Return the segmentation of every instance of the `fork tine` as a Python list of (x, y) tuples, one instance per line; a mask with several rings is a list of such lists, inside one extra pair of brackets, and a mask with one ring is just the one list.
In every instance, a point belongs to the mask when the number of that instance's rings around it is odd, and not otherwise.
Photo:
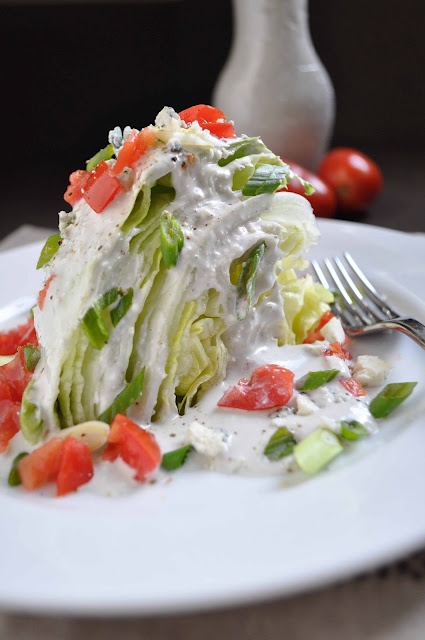
[(335, 256), (334, 262), (345, 281), (346, 285), (348, 285), (350, 297), (354, 296), (356, 298), (357, 302), (365, 313), (369, 320), (369, 324), (377, 321), (378, 320), (385, 320), (389, 317), (381, 310), (381, 306), (376, 304), (373, 299), (364, 295), (354, 282), (347, 270), (339, 258)]
[(368, 313), (365, 313), (361, 307), (355, 305), (354, 301), (340, 277), (331, 260), (327, 258), (324, 262), (339, 292), (342, 296), (352, 315), (363, 323), (370, 324), (374, 321)]
[[(338, 315), (346, 325), (353, 326), (360, 318), (356, 315), (352, 313), (351, 308), (347, 309), (346, 307), (341, 305), (337, 298), (332, 305)], [(322, 269), (319, 264), (316, 260), (311, 260), (311, 266), (315, 272), (318, 279), (323, 286), (328, 290), (333, 291), (333, 288), (326, 277)]]
[[(348, 252), (343, 252), (352, 274), (338, 257), (324, 259), (324, 263), (328, 276), (316, 260), (311, 260), (311, 267), (322, 285), (332, 292), (337, 289), (340, 296), (336, 297), (332, 307), (339, 316), (343, 324), (347, 335), (354, 336), (365, 335), (383, 330), (394, 329), (407, 335), (425, 349), (425, 326), (415, 318), (403, 317), (387, 305), (384, 298), (369, 281)], [(335, 287), (330, 283), (332, 278)], [(356, 283), (357, 278), (360, 284)]]
[(379, 293), (371, 283), (354, 260), (349, 252), (345, 251), (344, 256), (348, 263), (359, 279), (368, 290), (373, 300), (378, 307), (387, 318), (390, 318), (399, 315), (398, 312), (391, 308), (385, 301), (382, 294)]

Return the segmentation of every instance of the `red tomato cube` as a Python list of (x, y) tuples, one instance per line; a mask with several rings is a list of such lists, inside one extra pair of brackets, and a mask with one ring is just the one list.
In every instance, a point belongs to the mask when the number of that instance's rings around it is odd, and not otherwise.
[(160, 463), (161, 459), (161, 453), (159, 447), (153, 434), (145, 429), (140, 427), (124, 415), (117, 414), (112, 423), (108, 436), (108, 443), (103, 454), (103, 459), (111, 461), (115, 459), (119, 456), (131, 467), (136, 471), (135, 478), (140, 481), (146, 480), (146, 477), (156, 469)]
[(67, 437), (63, 443), (61, 461), (56, 481), (57, 487), (57, 495), (61, 496), (74, 491), (80, 486), (88, 482), (94, 476), (94, 471), (92, 458), (90, 450), (85, 442), (73, 437)]
[(293, 393), (293, 385), (294, 376), (293, 372), (285, 368), (278, 365), (271, 364), (257, 367), (253, 372), (250, 379), (241, 379), (236, 385), (229, 388), (217, 404), (221, 407), (235, 408), (249, 411), (260, 410), (266, 410), (286, 405)]

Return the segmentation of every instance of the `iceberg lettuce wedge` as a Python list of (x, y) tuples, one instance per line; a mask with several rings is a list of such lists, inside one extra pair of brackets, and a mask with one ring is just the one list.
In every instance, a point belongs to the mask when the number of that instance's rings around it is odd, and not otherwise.
[[(246, 341), (272, 340), (280, 344), (300, 342), (311, 326), (329, 306), (330, 294), (303, 274), (307, 263), (302, 256), (319, 236), (310, 204), (298, 194), (276, 191), (294, 176), (288, 167), (257, 138), (219, 139), (195, 123), (187, 126), (172, 109), (164, 108), (151, 128), (157, 140), (132, 169), (133, 182), (99, 215), (81, 198), (70, 213), (60, 212), (60, 243), (44, 266), (47, 277), (53, 276), (51, 294), (34, 314), (41, 355), (25, 399), (21, 430), (32, 442), (42, 438), (44, 433), (103, 416), (112, 416), (111, 407), (123, 407), (122, 398), (130, 399), (123, 410), (143, 423), (165, 419), (198, 401), (204, 391), (224, 379), (230, 355)], [(111, 168), (116, 160), (108, 159)]]

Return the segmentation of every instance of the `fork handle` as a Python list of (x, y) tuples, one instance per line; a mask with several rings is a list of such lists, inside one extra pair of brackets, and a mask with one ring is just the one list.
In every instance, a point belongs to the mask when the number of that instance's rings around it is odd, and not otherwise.
[(422, 323), (415, 319), (406, 317), (400, 317), (392, 320), (382, 321), (376, 324), (370, 326), (366, 326), (359, 330), (352, 329), (347, 331), (350, 335), (356, 335), (375, 332), (384, 329), (395, 329), (407, 335), (417, 342), (421, 347), (425, 348), (425, 327)]
[(422, 323), (415, 319), (406, 317), (408, 318), (398, 318), (392, 321), (385, 322), (385, 324), (393, 325), (394, 329), (398, 330), (412, 338), (421, 346), (425, 349), (425, 327)]

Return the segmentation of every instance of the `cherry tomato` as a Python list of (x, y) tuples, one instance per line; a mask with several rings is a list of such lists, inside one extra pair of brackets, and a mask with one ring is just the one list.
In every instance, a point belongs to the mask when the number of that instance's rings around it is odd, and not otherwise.
[[(302, 166), (285, 158), (281, 159), (290, 166), (292, 171), (312, 184), (315, 190), (313, 194), (308, 196), (305, 193), (303, 185), (295, 178), (289, 182), (286, 190), (292, 192), (297, 193), (304, 196), (310, 203), (316, 216), (321, 217), (332, 217), (335, 213), (337, 206), (337, 199), (333, 189), (328, 186), (322, 179)], [(285, 192), (285, 188), (279, 190)]]
[(361, 211), (367, 208), (374, 200), (382, 189), (383, 179), (381, 171), (373, 160), (361, 152), (350, 148), (341, 147), (330, 150), (323, 158), (318, 169), (318, 176), (335, 191), (339, 209), (346, 212)]

